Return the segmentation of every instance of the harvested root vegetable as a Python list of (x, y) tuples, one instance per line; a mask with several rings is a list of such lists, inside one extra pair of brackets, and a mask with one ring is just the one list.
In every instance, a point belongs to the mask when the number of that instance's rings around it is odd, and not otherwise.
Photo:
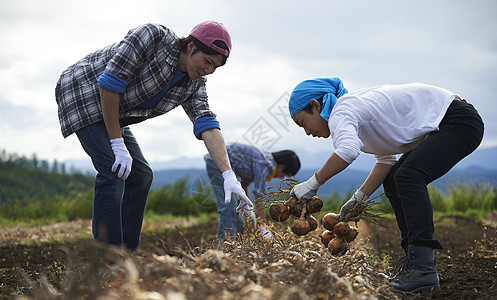
[(317, 196), (313, 196), (311, 199), (310, 198), (306, 204), (306, 211), (309, 213), (315, 213), (319, 212), (322, 208), (324, 204), (323, 200), (319, 197)]
[(312, 231), (316, 230), (318, 226), (318, 222), (315, 217), (309, 214), (306, 214), (305, 219), (308, 222), (310, 226), (310, 231)]
[(291, 214), (296, 217), (300, 217), (302, 213), (302, 211), (304, 207), (304, 203), (295, 197), (291, 197), (283, 204), (287, 205)]
[(310, 226), (308, 222), (304, 219), (303, 218), (300, 218), (296, 219), (292, 222), (291, 227), (292, 232), (300, 236), (306, 235), (310, 230)]
[(345, 222), (338, 222), (334, 227), (334, 231), (337, 236), (343, 237), (346, 235), (351, 231), (351, 227)]
[(350, 231), (345, 235), (344, 234), (344, 239), (349, 243), (355, 240), (355, 239), (358, 235), (358, 229), (354, 227), (350, 227)]
[(320, 236), (321, 240), (321, 241), (325, 247), (327, 247), (329, 243), (335, 236), (334, 232), (329, 230), (326, 230), (322, 232)]
[(328, 249), (331, 253), (331, 254), (335, 256), (339, 256), (343, 255), (349, 250), (349, 246), (347, 242), (346, 242), (344, 238), (336, 236), (336, 237), (331, 240), (328, 244)]
[(287, 206), (282, 202), (274, 202), (270, 205), (269, 209), (269, 213), (272, 219), (278, 222), (282, 222), (286, 221), (289, 217), (290, 216), (290, 212)]
[(323, 226), (325, 229), (333, 231), (335, 226), (339, 221), (339, 215), (335, 213), (326, 213), (322, 218), (321, 222)]

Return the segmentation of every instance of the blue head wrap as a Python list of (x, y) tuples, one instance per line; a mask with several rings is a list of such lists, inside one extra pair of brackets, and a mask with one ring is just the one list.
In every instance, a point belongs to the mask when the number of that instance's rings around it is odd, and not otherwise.
[(334, 77), (330, 78), (319, 78), (306, 80), (298, 84), (294, 89), (290, 97), (289, 104), (290, 115), (293, 117), (296, 113), (300, 111), (310, 104), (310, 99), (318, 99), (323, 96), (323, 105), (320, 116), (327, 121), (328, 121), (332, 110), (338, 98), (348, 92), (348, 90), (344, 88), (343, 83), (338, 77)]

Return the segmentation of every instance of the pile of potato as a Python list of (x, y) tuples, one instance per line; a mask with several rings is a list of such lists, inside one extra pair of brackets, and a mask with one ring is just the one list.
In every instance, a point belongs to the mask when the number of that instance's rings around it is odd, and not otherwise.
[(339, 256), (344, 254), (348, 251), (349, 247), (349, 243), (353, 241), (357, 237), (358, 233), (358, 229), (347, 224), (349, 223), (339, 221), (339, 215), (335, 213), (328, 213), (323, 216), (321, 221), (322, 225), (326, 229), (321, 235), (321, 239), (322, 243), (326, 246), (333, 255)]
[[(323, 201), (319, 196), (314, 196), (305, 203), (293, 196), (291, 196), (287, 201), (276, 201), (272, 203), (269, 208), (270, 215), (273, 220), (279, 222), (284, 222), (293, 216), (293, 220), (290, 226), (293, 233), (300, 236), (305, 235), (314, 230), (316, 230), (319, 224), (315, 217), (312, 214), (319, 212), (323, 206)], [(345, 222), (339, 222), (339, 215), (335, 213), (327, 213), (322, 218), (321, 223), (326, 230), (321, 235), (321, 241), (329, 250), (332, 254), (337, 256), (345, 254), (349, 248), (349, 243), (353, 241), (358, 235), (358, 230), (354, 227), (350, 226)]]
[(305, 203), (304, 203), (292, 195), (287, 201), (276, 201), (271, 204), (269, 208), (269, 212), (272, 219), (278, 222), (284, 222), (292, 215), (294, 219), (290, 227), (291, 227), (292, 232), (300, 236), (305, 235), (311, 231), (315, 230), (318, 226), (318, 222), (312, 214), (320, 211), (323, 206), (323, 201), (319, 196), (314, 196)]

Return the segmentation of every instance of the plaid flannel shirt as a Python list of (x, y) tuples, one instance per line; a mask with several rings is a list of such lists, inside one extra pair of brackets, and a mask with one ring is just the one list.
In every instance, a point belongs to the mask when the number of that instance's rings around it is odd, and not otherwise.
[(133, 107), (147, 100), (162, 90), (173, 77), (176, 70), (180, 52), (177, 42), (177, 36), (169, 29), (157, 24), (145, 24), (129, 31), (123, 40), (88, 55), (62, 72), (60, 84), (60, 93), (57, 99), (59, 119), (63, 136), (66, 137), (84, 127), (103, 120), (98, 83), (98, 79), (103, 72), (108, 71), (129, 83), (124, 92), (120, 94), (119, 115), (120, 119), (139, 117), (143, 120), (161, 115), (181, 105), (193, 124), (198, 118), (207, 116), (216, 117), (214, 113), (209, 110), (205, 85), (207, 79), (203, 78), (194, 81), (187, 78), (169, 89), (157, 106), (152, 109), (139, 109)]

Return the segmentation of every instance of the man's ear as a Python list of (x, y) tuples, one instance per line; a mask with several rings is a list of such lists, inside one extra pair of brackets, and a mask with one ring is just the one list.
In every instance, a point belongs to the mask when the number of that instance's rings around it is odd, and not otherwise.
[(278, 164), (277, 167), (277, 169), (278, 173), (283, 177), (288, 176), (290, 175), (285, 174), (283, 170), (285, 170), (287, 166), (284, 164)]
[(322, 109), (321, 105), (322, 106), (319, 101), (315, 99), (311, 99), (310, 102), (310, 103), (312, 106), (312, 107), (317, 109), (319, 113), (320, 111), (321, 113), (321, 107)]
[(189, 54), (193, 53), (194, 49), (195, 49), (195, 45), (193, 41), (192, 41), (188, 43), (187, 46), (187, 53)]

